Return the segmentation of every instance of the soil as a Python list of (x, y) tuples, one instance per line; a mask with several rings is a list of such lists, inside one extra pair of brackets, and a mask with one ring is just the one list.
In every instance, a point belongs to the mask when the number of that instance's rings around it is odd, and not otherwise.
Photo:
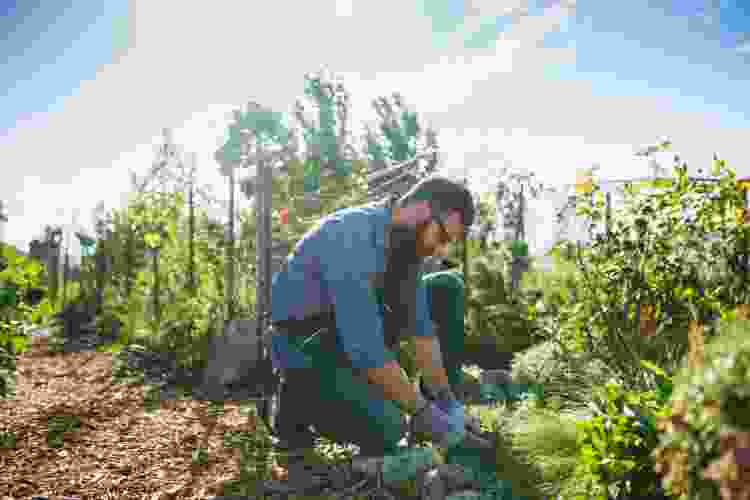
[[(233, 431), (254, 432), (258, 424), (253, 417), (240, 414), (240, 404), (248, 390), (238, 386), (224, 404), (225, 413), (215, 419), (206, 415), (207, 402), (193, 399), (177, 399), (178, 382), (184, 382), (187, 377), (178, 373), (168, 356), (126, 351), (127, 366), (145, 368), (147, 381), (161, 386), (160, 407), (154, 412), (149, 411), (144, 384), (131, 385), (115, 381), (113, 377), (114, 354), (93, 349), (101, 342), (94, 336), (67, 343), (60, 352), (54, 352), (45, 336), (36, 336), (29, 350), (18, 357), (16, 394), (14, 398), (0, 401), (0, 431), (16, 435), (15, 447), (0, 450), (0, 496), (2, 500), (31, 498), (35, 495), (55, 499), (67, 498), (90, 499), (204, 499), (223, 494), (225, 482), (240, 479), (237, 448), (227, 448), (223, 441), (224, 433)], [(61, 448), (48, 438), (51, 417), (58, 417), (57, 421), (78, 421), (64, 434)], [(192, 454), (197, 446), (208, 449), (207, 462), (193, 465)]]
[[(172, 353), (153, 353), (129, 345), (118, 354), (97, 351), (96, 347), (108, 341), (92, 333), (67, 340), (60, 348), (52, 349), (47, 335), (42, 332), (34, 335), (31, 349), (18, 357), (16, 397), (0, 401), (0, 432), (10, 432), (16, 435), (15, 448), (0, 450), (0, 500), (37, 498), (58, 499), (206, 499), (225, 494), (224, 485), (240, 479), (238, 450), (224, 446), (223, 435), (231, 431), (253, 432), (261, 423), (239, 411), (258, 395), (255, 388), (239, 382), (225, 389), (224, 415), (212, 419), (206, 415), (207, 404), (197, 382), (203, 375), (179, 370)], [(77, 417), (78, 425), (64, 434), (62, 447), (54, 447), (47, 438), (52, 416)], [(458, 390), (468, 402), (479, 400), (479, 382), (470, 380)], [(143, 376), (138, 383), (130, 383), (114, 378), (119, 366)], [(208, 452), (208, 461), (200, 466), (192, 463), (192, 453), (201, 444)], [(146, 386), (158, 388), (159, 410), (150, 411)], [(190, 400), (180, 396), (190, 385)]]

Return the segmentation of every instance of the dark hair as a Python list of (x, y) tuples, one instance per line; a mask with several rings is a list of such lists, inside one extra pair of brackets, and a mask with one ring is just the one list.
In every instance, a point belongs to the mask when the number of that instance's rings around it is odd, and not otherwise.
[(397, 201), (398, 206), (405, 206), (416, 201), (428, 201), (432, 209), (432, 215), (443, 219), (452, 210), (459, 211), (462, 215), (462, 222), (466, 230), (474, 224), (475, 210), (473, 197), (469, 189), (462, 184), (443, 177), (433, 176), (420, 181)]

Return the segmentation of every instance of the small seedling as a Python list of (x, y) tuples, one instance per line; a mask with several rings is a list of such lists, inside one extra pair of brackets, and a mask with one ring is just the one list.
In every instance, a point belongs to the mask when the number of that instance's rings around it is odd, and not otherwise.
[(144, 408), (146, 413), (154, 413), (160, 409), (161, 397), (161, 389), (157, 386), (149, 385), (146, 389), (144, 395)]
[(47, 443), (50, 448), (61, 448), (64, 443), (64, 437), (67, 433), (80, 427), (80, 419), (74, 415), (56, 415), (50, 417), (48, 423)]
[(15, 449), (17, 438), (15, 434), (11, 431), (0, 431), (0, 449)]
[(207, 463), (208, 457), (208, 453), (207, 449), (203, 448), (195, 448), (192, 453), (192, 463), (201, 465)]

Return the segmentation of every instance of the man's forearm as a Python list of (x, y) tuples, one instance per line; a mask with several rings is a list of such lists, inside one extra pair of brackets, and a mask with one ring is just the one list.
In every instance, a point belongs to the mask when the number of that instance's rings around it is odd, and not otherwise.
[(415, 348), (416, 356), (415, 363), (417, 367), (422, 373), (425, 382), (432, 387), (449, 387), (449, 381), (448, 376), (443, 364), (439, 341), (434, 337), (414, 337)]
[(373, 383), (383, 388), (387, 398), (395, 402), (406, 414), (413, 415), (423, 408), (426, 403), (423, 397), (413, 386), (397, 362), (393, 361), (381, 368), (375, 368), (367, 370), (368, 379)]

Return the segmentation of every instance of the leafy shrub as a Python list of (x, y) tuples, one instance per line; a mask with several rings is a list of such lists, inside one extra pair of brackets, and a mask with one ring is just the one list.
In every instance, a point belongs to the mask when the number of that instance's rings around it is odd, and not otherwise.
[(681, 500), (714, 499), (730, 500), (747, 498), (750, 493), (750, 462), (746, 457), (750, 448), (750, 353), (750, 321), (723, 321), (718, 328), (720, 335), (706, 345), (704, 367), (684, 367), (676, 377), (671, 402), (672, 416), (660, 420), (659, 427), (663, 432), (659, 447), (655, 452), (658, 468), (664, 475), (663, 486)]
[(176, 353), (178, 366), (182, 368), (199, 368), (205, 365), (209, 338), (223, 330), (223, 317), (218, 303), (205, 294), (200, 294), (195, 297), (180, 291), (176, 300), (165, 309), (166, 316), (162, 323), (159, 337), (154, 341), (161, 348)]
[(557, 257), (551, 270), (545, 270), (533, 269), (525, 274), (522, 285), (524, 289), (539, 291), (541, 295), (541, 304), (537, 309), (540, 313), (555, 316), (559, 313), (560, 308), (574, 301), (578, 281), (577, 270), (574, 263)]
[[(576, 300), (561, 307), (560, 338), (569, 348), (592, 353), (613, 370), (632, 388), (654, 389), (654, 377), (640, 368), (640, 360), (648, 360), (673, 371), (687, 352), (687, 327), (690, 321), (708, 323), (708, 317), (725, 314), (740, 304), (749, 303), (747, 277), (743, 269), (742, 259), (750, 233), (750, 227), (737, 220), (736, 211), (744, 207), (744, 200), (738, 188), (734, 172), (717, 160), (712, 171), (718, 182), (702, 183), (689, 180), (686, 165), (675, 168), (674, 177), (654, 193), (640, 193), (632, 186), (628, 188), (625, 207), (614, 211), (608, 234), (598, 236), (592, 244), (583, 248), (576, 260), (580, 279)], [(597, 189), (592, 197), (579, 196), (577, 212), (597, 224), (605, 219), (604, 195)], [(657, 327), (655, 335), (645, 336), (640, 333), (641, 310), (647, 306), (653, 307)]]
[(17, 355), (27, 350), (29, 340), (26, 328), (30, 325), (40, 325), (48, 321), (52, 313), (53, 309), (48, 299), (38, 296), (45, 290), (40, 286), (43, 270), (42, 266), (36, 261), (17, 254), (14, 247), (0, 243), (0, 289), (2, 293), (0, 301), (0, 399), (15, 395), (15, 361)]
[(659, 482), (652, 453), (659, 443), (653, 422), (656, 417), (666, 414), (665, 408), (659, 401), (655, 391), (639, 392), (628, 391), (620, 384), (610, 383), (595, 390), (594, 405), (596, 412), (592, 419), (578, 421), (578, 463), (574, 474), (570, 480), (579, 483), (587, 493), (576, 495), (581, 499), (606, 500), (610, 498), (644, 498), (660, 493)]
[(506, 281), (504, 275), (506, 252), (501, 249), (489, 249), (480, 255), (474, 255), (470, 261), (470, 283), (466, 314), (467, 320), (467, 344), (472, 345), (487, 345), (478, 339), (494, 338), (504, 352), (518, 352), (531, 346), (543, 338), (542, 325), (536, 321), (532, 310), (538, 295), (534, 293), (528, 295), (509, 292), (506, 288)]

